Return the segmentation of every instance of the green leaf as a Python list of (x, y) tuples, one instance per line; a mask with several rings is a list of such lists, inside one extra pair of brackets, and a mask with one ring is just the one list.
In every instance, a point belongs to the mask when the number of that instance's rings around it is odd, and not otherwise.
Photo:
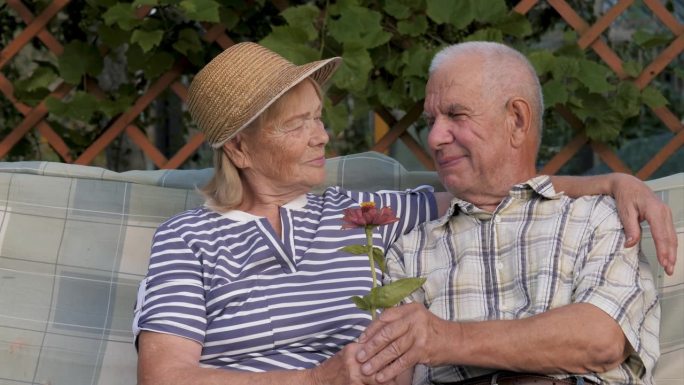
[(240, 19), (240, 15), (232, 9), (221, 7), (219, 11), (220, 21), (228, 30), (232, 30), (239, 23)]
[(307, 35), (308, 41), (310, 41), (318, 38), (319, 34), (318, 30), (315, 28), (314, 23), (318, 17), (321, 11), (315, 6), (309, 3), (304, 5), (288, 7), (281, 14), (285, 19), (289, 25), (303, 30)]
[(136, 0), (132, 2), (133, 7), (146, 6), (144, 5), (154, 6), (158, 5), (159, 1), (157, 0)]
[(423, 285), (426, 279), (424, 278), (403, 278), (386, 285), (372, 289), (366, 301), (368, 303), (372, 306), (378, 308), (389, 308), (394, 306)]
[(142, 70), (148, 79), (154, 79), (169, 69), (170, 69), (174, 62), (173, 56), (166, 52), (162, 51), (145, 53), (138, 45), (131, 45), (126, 53), (128, 65), (128, 69), (132, 72)]
[(588, 119), (585, 125), (585, 129), (588, 137), (592, 140), (602, 142), (608, 142), (613, 140), (619, 136), (624, 121), (616, 111), (607, 110), (602, 113), (599, 118)]
[(327, 127), (331, 129), (334, 134), (338, 134), (345, 131), (349, 126), (349, 111), (347, 105), (343, 100), (334, 105), (332, 103), (329, 97), (326, 97), (324, 102), (323, 117)]
[(414, 76), (407, 78), (406, 83), (407, 81), (408, 94), (412, 102), (416, 102), (421, 100), (425, 98), (425, 79), (421, 78), (413, 77)]
[(627, 61), (622, 63), (622, 68), (629, 77), (635, 78), (639, 76), (643, 68), (641, 64), (639, 62), (633, 61)]
[(391, 39), (392, 34), (383, 30), (381, 22), (383, 16), (378, 12), (365, 7), (355, 6), (350, 6), (344, 8), (340, 7), (340, 18), (329, 20), (328, 29), (331, 36), (336, 40), (344, 45), (353, 44), (368, 49), (376, 47), (386, 43)]
[(51, 96), (46, 101), (46, 106), (48, 111), (58, 116), (79, 120), (84, 122), (88, 122), (97, 110), (98, 101), (94, 96), (82, 91), (77, 91), (69, 102), (65, 102), (61, 101)]
[(372, 249), (372, 254), (374, 263), (379, 267), (382, 272), (386, 272), (386, 270), (385, 257), (383, 252), (380, 248), (374, 247)]
[(450, 23), (457, 29), (462, 29), (469, 25), (475, 18), (475, 8), (472, 4), (473, 0), (461, 0), (457, 1), (451, 0), (427, 0), (427, 16), (435, 22), (439, 24)]
[(616, 95), (613, 101), (614, 109), (619, 112), (624, 119), (638, 115), (640, 111), (641, 105), (640, 92), (637, 86), (631, 81), (622, 81), (617, 87)]
[(98, 110), (102, 112), (107, 118), (111, 118), (123, 112), (135, 102), (135, 95), (126, 95), (117, 97), (113, 100), (106, 99), (98, 102)]
[(423, 34), (427, 31), (428, 25), (427, 18), (423, 15), (419, 15), (411, 20), (402, 20), (397, 23), (397, 29), (400, 33), (404, 35), (415, 36), (419, 36)]
[(405, 89), (403, 79), (399, 78), (395, 78), (392, 82), (392, 86), (388, 87), (384, 80), (380, 79), (376, 79), (375, 83), (377, 91), (377, 95), (379, 100), (383, 106), (390, 108), (399, 108), (403, 101), (402, 97), (405, 93)]
[(416, 77), (426, 78), (432, 57), (433, 57), (433, 52), (429, 50), (422, 45), (415, 45), (402, 53), (401, 59), (405, 66), (402, 72), (403, 77), (417, 76)]
[(120, 46), (125, 43), (129, 42), (131, 35), (130, 31), (125, 31), (117, 27), (111, 27), (104, 24), (99, 25), (98, 34), (102, 42), (111, 48), (115, 48)]
[(365, 88), (369, 77), (369, 74), (373, 67), (371, 58), (367, 50), (361, 46), (353, 44), (345, 44), (342, 56), (343, 60), (342, 64), (337, 72), (334, 82), (337, 87), (352, 91), (360, 91)]
[(649, 86), (643, 89), (641, 94), (643, 102), (647, 105), (652, 108), (657, 108), (665, 106), (669, 104), (668, 100), (665, 98), (659, 90), (652, 86)]
[(21, 85), (15, 84), (14, 96), (19, 100), (24, 103), (28, 105), (33, 107), (38, 105), (42, 101), (50, 94), (50, 90), (46, 88), (37, 89), (33, 91), (28, 91), (19, 87)]
[(122, 29), (126, 31), (130, 31), (142, 22), (135, 17), (134, 9), (131, 3), (117, 3), (108, 9), (102, 16), (107, 26), (118, 25)]
[(163, 37), (164, 32), (161, 30), (148, 31), (137, 29), (133, 31), (131, 38), (131, 43), (136, 43), (140, 45), (144, 52), (148, 52), (154, 47), (159, 45)]
[(341, 15), (344, 9), (359, 6), (359, 0), (339, 0), (334, 2), (329, 6), (328, 11), (330, 15), (335, 16)]
[(384, 8), (385, 12), (393, 17), (398, 20), (402, 20), (408, 18), (412, 13), (411, 8), (408, 6), (396, 1), (386, 1)]
[(503, 34), (500, 30), (492, 28), (484, 28), (478, 30), (464, 39), (466, 41), (484, 41), (503, 42)]
[(185, 0), (180, 2), (180, 7), (183, 11), (186, 17), (192, 20), (202, 22), (202, 21), (218, 23), (220, 21), (219, 12), (220, 4), (212, 0)]
[(559, 81), (555, 79), (551, 79), (545, 83), (542, 87), (544, 100), (544, 109), (557, 105), (555, 104), (564, 104), (568, 99), (568, 93), (564, 84)]
[(367, 299), (358, 296), (354, 296), (349, 298), (355, 303), (356, 307), (364, 311), (369, 311), (371, 307), (369, 303), (365, 300)]
[(638, 30), (632, 34), (632, 40), (638, 45), (645, 49), (648, 49), (668, 44), (672, 41), (674, 37), (667, 33), (649, 33), (642, 30)]
[(506, 16), (509, 10), (504, 0), (470, 0), (475, 11), (476, 20), (485, 23), (491, 23), (500, 20)]
[(202, 44), (198, 33), (193, 29), (189, 28), (185, 28), (180, 31), (178, 35), (178, 40), (172, 45), (174, 49), (183, 54), (187, 56), (189, 52), (200, 52), (202, 49)]
[(551, 69), (554, 78), (560, 80), (566, 77), (575, 77), (579, 74), (580, 68), (579, 59), (574, 58), (570, 57), (561, 56), (555, 58), (554, 65)]
[(271, 33), (258, 43), (280, 54), (284, 57), (296, 64), (301, 64), (320, 59), (319, 52), (315, 49), (308, 45), (309, 40), (307, 32), (298, 27), (288, 26), (278, 26), (273, 28)]
[(577, 79), (588, 88), (590, 92), (601, 93), (613, 90), (616, 88), (606, 80), (611, 72), (609, 68), (595, 62), (588, 60), (581, 60), (579, 63), (579, 71), (576, 75)]
[(684, 69), (680, 67), (675, 67), (674, 70), (674, 74), (680, 79), (684, 79)]
[(94, 76), (99, 75), (103, 67), (103, 60), (95, 46), (86, 43), (81, 41), (73, 41), (64, 46), (63, 54), (58, 59), (58, 64), (60, 75), (67, 83), (74, 84), (79, 84), (83, 76), (87, 74)]
[(585, 123), (593, 117), (600, 116), (603, 112), (611, 109), (611, 106), (607, 99), (604, 95), (589, 92), (584, 88), (578, 90), (574, 93), (574, 97), (581, 99), (581, 108), (577, 110), (573, 109), (577, 116)]
[(536, 73), (540, 77), (551, 71), (555, 66), (555, 59), (556, 59), (552, 53), (548, 51), (536, 51), (528, 54), (527, 56), (530, 61), (535, 69)]
[(30, 92), (35, 91), (41, 89), (48, 89), (48, 86), (53, 83), (57, 76), (57, 75), (53, 69), (49, 67), (42, 67), (37, 67), (29, 77), (18, 81), (14, 83), (15, 88)]
[(340, 250), (356, 255), (367, 255), (368, 253), (368, 247), (363, 245), (349, 245), (340, 249)]
[(532, 27), (530, 22), (526, 16), (521, 14), (517, 12), (510, 12), (509, 14), (494, 25), (494, 27), (502, 31), (503, 33), (517, 37), (523, 38), (532, 34)]

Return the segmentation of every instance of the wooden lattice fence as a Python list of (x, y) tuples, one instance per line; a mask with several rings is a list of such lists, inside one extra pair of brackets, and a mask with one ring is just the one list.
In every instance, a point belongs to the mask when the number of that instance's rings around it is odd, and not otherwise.
[[(44, 99), (35, 106), (30, 106), (15, 98), (14, 84), (0, 71), (0, 92), (24, 118), (9, 134), (0, 139), (0, 159), (4, 158), (19, 141), (32, 130), (36, 130), (64, 162), (88, 165), (119, 136), (126, 135), (158, 168), (178, 168), (197, 151), (204, 139), (200, 133), (192, 135), (184, 146), (171, 157), (167, 157), (155, 146), (142, 129), (135, 124), (137, 116), (165, 91), (169, 90), (185, 101), (188, 87), (179, 79), (188, 74), (189, 62), (180, 58), (168, 71), (161, 76), (123, 113), (111, 121), (103, 132), (82, 153), (72, 156), (73, 152), (47, 120), (48, 110)], [(590, 141), (584, 131), (582, 121), (566, 108), (558, 107), (557, 111), (576, 131), (576, 136), (543, 167), (542, 173), (554, 174), (587, 144), (613, 170), (634, 174), (643, 179), (648, 178), (671, 156), (684, 145), (684, 125), (679, 117), (666, 106), (651, 109), (655, 115), (675, 136), (639, 170), (631, 170), (606, 144)], [(620, 15), (635, 4), (635, 0), (620, 0), (591, 26), (564, 0), (548, 0), (547, 2), (579, 35), (578, 45), (583, 50), (593, 50), (622, 80), (627, 78), (622, 60), (607, 44), (603, 35)], [(6, 0), (6, 4), (26, 23), (23, 30), (0, 51), (0, 70), (16, 57), (23, 47), (37, 40), (56, 56), (62, 55), (64, 48), (58, 39), (50, 33), (46, 26), (69, 4), (70, 0), (54, 0), (36, 16), (21, 0)], [(417, 103), (399, 121), (385, 108), (376, 108), (376, 121), (383, 121), (388, 127), (385, 134), (377, 140), (371, 150), (386, 151), (400, 139), (426, 168), (433, 169), (429, 155), (418, 141), (407, 130), (422, 114), (422, 101)], [(648, 8), (671, 32), (676, 38), (633, 80), (638, 89), (642, 90), (675, 59), (684, 52), (684, 26), (657, 0), (642, 0)], [(215, 44), (224, 49), (234, 44), (226, 28), (220, 24), (205, 24), (206, 33), (201, 37), (206, 44)], [(52, 88), (51, 96), (62, 100), (75, 87), (61, 81)], [(104, 98), (104, 93), (93, 79), (87, 77), (84, 83), (86, 92), (100, 99)], [(513, 10), (524, 15), (540, 4), (540, 0), (522, 0)], [(149, 6), (141, 6), (136, 17), (145, 18), (153, 8)], [(288, 6), (286, 1), (273, 1), (280, 10)]]

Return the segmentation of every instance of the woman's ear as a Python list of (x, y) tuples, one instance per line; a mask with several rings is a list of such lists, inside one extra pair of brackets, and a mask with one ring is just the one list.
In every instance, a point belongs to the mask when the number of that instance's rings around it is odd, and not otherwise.
[(237, 168), (242, 169), (249, 167), (249, 157), (246, 151), (245, 144), (240, 134), (239, 134), (227, 141), (223, 146), (223, 150), (226, 155)]
[(507, 125), (509, 129), (511, 145), (515, 148), (521, 148), (532, 134), (531, 130), (532, 126), (531, 117), (531, 110), (530, 105), (524, 98), (516, 97), (509, 100), (506, 107), (507, 118)]

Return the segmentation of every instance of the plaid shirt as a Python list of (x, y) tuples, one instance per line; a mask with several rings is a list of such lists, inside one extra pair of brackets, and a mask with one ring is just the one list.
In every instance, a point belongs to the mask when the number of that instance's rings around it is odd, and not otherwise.
[[(585, 377), (608, 384), (653, 384), (652, 372), (659, 354), (658, 336), (660, 311), (657, 292), (649, 266), (637, 248), (624, 248), (624, 233), (612, 199), (604, 196), (592, 196), (575, 199), (556, 193), (548, 176), (540, 176), (514, 187), (493, 213), (486, 212), (467, 202), (455, 198), (449, 211), (444, 217), (427, 223), (399, 239), (389, 251), (387, 258), (388, 275), (386, 281), (407, 277), (426, 277), (426, 284), (410, 297), (410, 301), (421, 302), (435, 314), (447, 320), (460, 321), (499, 320), (524, 318), (572, 303), (591, 303), (604, 311), (617, 321), (634, 351), (619, 367), (607, 372)], [(457, 381), (489, 373), (494, 370), (473, 367), (451, 366), (432, 368), (418, 366), (414, 376), (414, 384)]]

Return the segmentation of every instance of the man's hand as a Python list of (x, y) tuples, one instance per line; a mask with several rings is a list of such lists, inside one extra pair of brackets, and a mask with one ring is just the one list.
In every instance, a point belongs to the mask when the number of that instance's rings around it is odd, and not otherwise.
[(626, 237), (625, 246), (631, 247), (637, 244), (641, 237), (641, 231), (640, 222), (646, 220), (651, 228), (651, 233), (655, 243), (657, 258), (667, 274), (673, 275), (677, 251), (677, 237), (670, 208), (659, 199), (647, 185), (637, 178), (627, 174), (614, 173), (611, 183), (611, 195), (615, 198), (620, 218), (623, 224)]
[(428, 365), (433, 364), (431, 350), (437, 346), (432, 341), (442, 335), (441, 327), (446, 323), (430, 312), (423, 306), (417, 304), (410, 304), (384, 310), (380, 317), (369, 326), (360, 338), (361, 347), (355, 356), (362, 365), (361, 370), (364, 375), (375, 375), (375, 381), (384, 382), (395, 377), (419, 363)]

